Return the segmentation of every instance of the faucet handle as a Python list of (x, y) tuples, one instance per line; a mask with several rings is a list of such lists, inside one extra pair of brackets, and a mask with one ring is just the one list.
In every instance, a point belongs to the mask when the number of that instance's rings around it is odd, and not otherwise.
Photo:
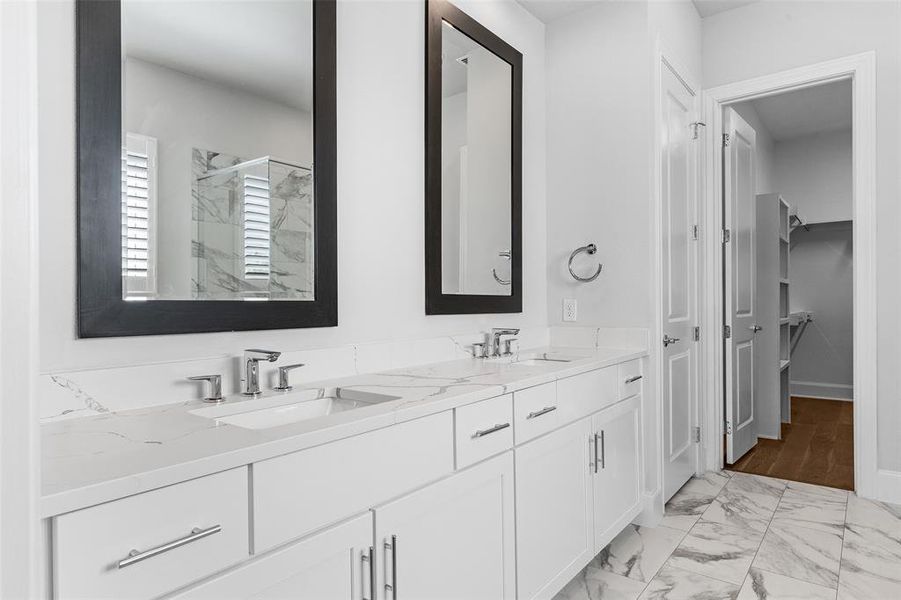
[(207, 381), (209, 384), (210, 395), (203, 398), (203, 402), (217, 403), (223, 401), (221, 382), (221, 375), (217, 374), (205, 375), (188, 377), (187, 379), (193, 381)]
[(471, 349), (473, 358), (487, 358), (487, 347), (485, 342), (476, 342), (471, 345)]
[(504, 351), (503, 356), (511, 356), (519, 353), (519, 342), (517, 338), (508, 338), (504, 343)]
[(278, 384), (274, 389), (278, 391), (289, 391), (294, 388), (289, 383), (289, 372), (297, 368), (305, 366), (306, 365), (302, 363), (295, 364), (278, 367)]

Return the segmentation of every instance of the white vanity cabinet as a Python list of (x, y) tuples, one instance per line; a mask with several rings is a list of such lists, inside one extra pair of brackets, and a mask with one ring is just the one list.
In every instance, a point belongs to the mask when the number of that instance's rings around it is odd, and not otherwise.
[(377, 556), (377, 600), (514, 600), (515, 594), (514, 472), (512, 452), (508, 452), (480, 463), (434, 484), (374, 509)]
[(591, 416), (580, 420), (521, 446), (515, 450), (516, 474), (517, 569), (518, 599), (523, 600), (546, 599), (553, 597), (594, 555), (592, 485), (592, 477), (590, 461)]
[(135, 598), (269, 600), (292, 598), (315, 600), (549, 600), (637, 515), (641, 506), (641, 361), (633, 361), (567, 377), (266, 459), (244, 466), (53, 517), (51, 542), (52, 598)]
[(599, 552), (638, 514), (640, 507), (641, 450), (640, 445), (640, 412), (641, 396), (634, 396), (592, 416), (592, 478), (594, 505), (594, 551)]
[(370, 557), (374, 556), (372, 514), (367, 513), (313, 535), (301, 541), (275, 551), (225, 574), (169, 597), (172, 600), (283, 600), (287, 598), (325, 600), (372, 600), (371, 592), (373, 584)]

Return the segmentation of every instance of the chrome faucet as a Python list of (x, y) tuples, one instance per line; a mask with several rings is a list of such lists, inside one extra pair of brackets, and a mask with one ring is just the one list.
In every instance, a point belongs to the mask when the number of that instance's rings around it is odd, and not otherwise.
[(243, 354), (244, 374), (244, 388), (243, 395), (248, 396), (256, 396), (260, 394), (259, 375), (259, 370), (258, 363), (262, 361), (275, 362), (280, 356), (280, 352), (256, 349), (246, 349)]
[(504, 356), (508, 353), (501, 353), (501, 337), (508, 335), (518, 335), (521, 329), (515, 328), (492, 328), (489, 339), (490, 343), (489, 356), (494, 357)]

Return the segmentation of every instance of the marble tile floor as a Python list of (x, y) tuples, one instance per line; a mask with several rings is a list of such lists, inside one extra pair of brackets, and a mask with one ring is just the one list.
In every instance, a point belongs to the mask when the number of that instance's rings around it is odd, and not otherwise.
[(857, 498), (854, 492), (742, 473), (714, 472), (690, 480), (667, 504), (664, 518), (658, 527), (629, 526), (553, 599), (556, 600), (901, 600), (901, 507)]

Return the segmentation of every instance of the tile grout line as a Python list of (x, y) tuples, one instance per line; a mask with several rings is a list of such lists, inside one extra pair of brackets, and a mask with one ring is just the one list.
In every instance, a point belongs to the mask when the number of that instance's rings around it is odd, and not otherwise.
[(838, 582), (836, 588), (836, 600), (838, 600), (839, 589), (841, 584), (841, 578), (842, 566), (844, 558), (844, 542), (847, 529), (848, 506), (850, 502), (850, 495), (847, 495), (845, 501), (845, 508), (844, 519), (842, 525), (842, 533), (841, 537), (842, 539), (838, 571)]

